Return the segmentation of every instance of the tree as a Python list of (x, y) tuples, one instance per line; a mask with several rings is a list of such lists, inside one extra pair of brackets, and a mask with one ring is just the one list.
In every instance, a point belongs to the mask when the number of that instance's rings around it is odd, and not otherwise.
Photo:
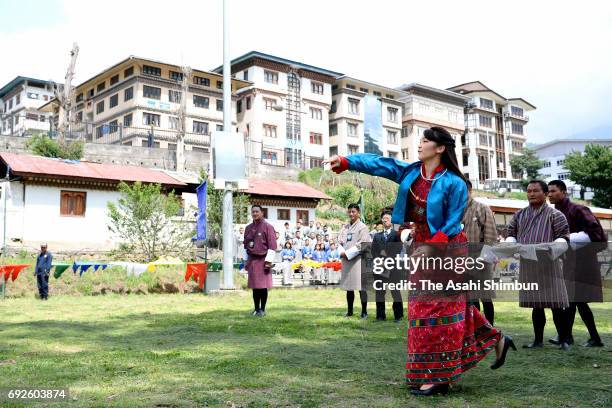
[(33, 154), (46, 157), (67, 159), (74, 160), (79, 160), (82, 158), (84, 151), (84, 143), (81, 141), (68, 141), (64, 140), (60, 141), (54, 140), (42, 134), (32, 136), (26, 143), (26, 146)]
[(564, 167), (570, 171), (569, 179), (585, 187), (591, 187), (594, 191), (593, 204), (600, 207), (608, 208), (612, 207), (612, 148), (609, 146), (594, 144), (590, 144), (585, 147), (584, 153), (578, 152), (569, 153), (565, 157)]
[(539, 159), (536, 155), (534, 149), (525, 148), (522, 155), (511, 157), (510, 164), (513, 172), (517, 173), (526, 174), (529, 180), (533, 180), (538, 178), (538, 170), (544, 166), (544, 161)]
[[(180, 202), (173, 192), (167, 194), (163, 193), (159, 184), (144, 184), (137, 182), (131, 185), (121, 182), (119, 186), (120, 197), (116, 204), (110, 201), (107, 205), (110, 220), (109, 229), (123, 240), (122, 248), (134, 255), (140, 260), (149, 261), (155, 260), (161, 255), (167, 255), (184, 256), (191, 247), (191, 239), (194, 234), (193, 225), (178, 215), (181, 208)], [(194, 211), (185, 211), (186, 215)]]

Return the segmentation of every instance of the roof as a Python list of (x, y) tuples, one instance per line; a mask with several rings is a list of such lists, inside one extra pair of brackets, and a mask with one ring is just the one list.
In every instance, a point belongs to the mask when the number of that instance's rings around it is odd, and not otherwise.
[(564, 143), (582, 143), (587, 144), (591, 143), (598, 144), (603, 144), (612, 143), (612, 135), (611, 137), (601, 138), (573, 138), (555, 139), (551, 141), (542, 144), (534, 145), (530, 148), (537, 151), (555, 144)]
[[(314, 66), (291, 60), (256, 51), (251, 51), (231, 61), (230, 66), (256, 57), (272, 61), (279, 63), (297, 67), (303, 69), (318, 73), (336, 78), (338, 78), (344, 74), (337, 72)], [(212, 70), (212, 72), (220, 73), (223, 69), (223, 64)]]
[(341, 80), (348, 81), (358, 84), (372, 87), (376, 87), (380, 89), (384, 89), (386, 92), (390, 92), (401, 97), (401, 96), (406, 95), (404, 91), (397, 88), (393, 88), (386, 86), (370, 82), (353, 77), (347, 76), (348, 75), (343, 75), (335, 79), (340, 82)]
[(320, 199), (332, 199), (328, 195), (300, 182), (295, 182), (278, 180), (260, 179), (251, 178), (249, 181), (249, 188), (242, 191), (248, 194), (255, 195), (260, 195), (286, 197)]
[(485, 85), (479, 81), (473, 81), (467, 83), (461, 84), (447, 88), (447, 90), (464, 94), (467, 94), (475, 92), (491, 92), (491, 93), (505, 101), (518, 101), (522, 102), (532, 109), (537, 109), (534, 105), (522, 98), (506, 98)]
[(21, 76), (17, 76), (11, 81), (4, 85), (0, 90), (0, 98), (4, 96), (17, 86), (26, 81), (33, 82), (41, 83), (42, 84), (47, 84), (52, 82), (50, 81), (42, 80), (34, 78)]
[(437, 94), (456, 99), (465, 102), (470, 98), (466, 96), (453, 91), (448, 90), (440, 89), (417, 83), (410, 83), (402, 85), (396, 88), (404, 92), (408, 92), (413, 89), (416, 89), (429, 92), (435, 94)]
[(511, 102), (514, 101), (518, 101), (522, 102), (528, 106), (532, 109), (536, 109), (536, 106), (535, 106), (524, 99), (522, 98), (510, 98), (507, 100)]
[(156, 183), (173, 187), (183, 187), (187, 185), (163, 172), (146, 168), (135, 166), (93, 163), (89, 162), (64, 160), (31, 155), (2, 152), (0, 156), (1, 161), (10, 166), (11, 173), (18, 176), (35, 176), (61, 178), (88, 181), (94, 180), (98, 181), (117, 182), (123, 181), (130, 182)]

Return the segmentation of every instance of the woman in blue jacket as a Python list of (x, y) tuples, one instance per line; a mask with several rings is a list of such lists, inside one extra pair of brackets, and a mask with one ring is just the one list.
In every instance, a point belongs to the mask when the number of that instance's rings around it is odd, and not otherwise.
[[(458, 166), (455, 151), (455, 142), (449, 132), (439, 126), (424, 131), (418, 150), (419, 161), (411, 163), (372, 154), (355, 154), (347, 157), (335, 156), (326, 161), (336, 173), (351, 170), (389, 179), (399, 184), (398, 193), (391, 218), (394, 224), (414, 223), (412, 257), (429, 256), (435, 252), (424, 243), (449, 243), (454, 246), (466, 245), (467, 239), (462, 230), (461, 221), (468, 199), (466, 182)], [(473, 367), (495, 347), (497, 359), (491, 368), (496, 369), (502, 366), (509, 346), (515, 348), (512, 340), (491, 326), (478, 310), (466, 303), (465, 293), (446, 295), (444, 299), (416, 297), (412, 298), (409, 305), (408, 352), (406, 380), (415, 395), (431, 395), (448, 392), (450, 383), (458, 381), (462, 373)]]
[(292, 247), (292, 243), (290, 241), (286, 241), (283, 250), (281, 251), (281, 255), (283, 271), (283, 285), (288, 286), (292, 284), (292, 271), (291, 264), (295, 259), (296, 255), (295, 251)]

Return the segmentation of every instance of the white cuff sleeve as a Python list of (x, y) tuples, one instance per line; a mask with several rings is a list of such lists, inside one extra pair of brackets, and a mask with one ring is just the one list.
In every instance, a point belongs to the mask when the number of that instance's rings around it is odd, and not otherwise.
[(409, 229), (405, 229), (401, 231), (400, 238), (401, 242), (407, 242), (410, 236), (410, 231)]
[(268, 252), (267, 253), (265, 258), (265, 262), (269, 262), (272, 263), (275, 259), (275, 251), (270, 249), (266, 251)]
[(337, 249), (339, 257), (344, 253), (345, 253), (345, 250), (342, 245), (338, 245)]
[(348, 260), (350, 260), (354, 258), (360, 254), (360, 251), (358, 247), (356, 246), (354, 246), (345, 251), (345, 254)]
[(573, 243), (587, 243), (591, 242), (590, 237), (584, 231), (580, 231), (580, 232), (570, 234), (570, 242)]
[(512, 237), (510, 236), (506, 238), (504, 242), (516, 243), (517, 241), (515, 237)]

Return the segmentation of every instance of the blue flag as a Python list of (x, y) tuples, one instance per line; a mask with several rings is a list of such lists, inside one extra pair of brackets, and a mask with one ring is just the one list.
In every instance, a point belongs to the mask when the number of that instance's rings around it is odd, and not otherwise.
[(196, 192), (197, 193), (198, 209), (196, 221), (196, 240), (206, 240), (206, 228), (207, 224), (206, 217), (206, 209), (207, 187), (207, 182), (203, 181), (201, 185), (197, 187)]

